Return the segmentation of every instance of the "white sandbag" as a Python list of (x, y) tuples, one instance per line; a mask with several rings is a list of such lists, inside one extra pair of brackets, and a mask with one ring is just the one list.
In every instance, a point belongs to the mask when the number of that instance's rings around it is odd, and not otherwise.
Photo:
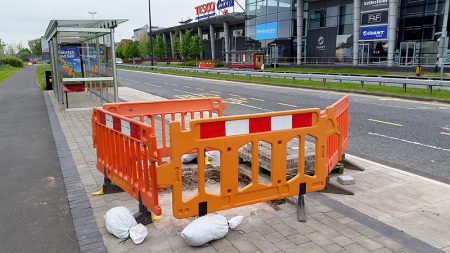
[(226, 236), (230, 228), (235, 228), (242, 222), (243, 216), (237, 216), (227, 221), (225, 217), (221, 215), (212, 213), (198, 218), (193, 221), (187, 226), (184, 229), (181, 233), (181, 235), (186, 241), (188, 245), (193, 246), (200, 246), (210, 241), (220, 239)]
[(125, 239), (129, 237), (129, 230), (133, 227), (137, 225), (137, 223), (135, 219), (129, 210), (123, 206), (115, 207), (107, 211), (104, 217), (107, 231), (121, 239)]
[(137, 225), (131, 228), (130, 229), (129, 231), (130, 237), (134, 243), (134, 244), (138, 244), (142, 243), (148, 234), (148, 230), (147, 229), (144, 225), (140, 224)]
[[(186, 154), (182, 155), (182, 163), (185, 164), (190, 163), (196, 159), (197, 159), (197, 153), (193, 153), (191, 154)], [(210, 161), (213, 157), (212, 152), (215, 152), (213, 151), (207, 151), (209, 152), (205, 152), (206, 156)]]
[(191, 154), (186, 154), (182, 155), (182, 163), (185, 164), (189, 163), (196, 159), (197, 159), (197, 154), (195, 153)]
[(231, 229), (234, 229), (238, 227), (242, 221), (243, 220), (243, 216), (238, 216), (234, 217), (228, 220), (228, 224)]
[(207, 215), (200, 217), (196, 219), (187, 226), (184, 229), (181, 233), (181, 235), (186, 241), (188, 245), (193, 246), (200, 246), (210, 241), (222, 238), (228, 233), (228, 223), (225, 217), (221, 215), (215, 214), (207, 214)]

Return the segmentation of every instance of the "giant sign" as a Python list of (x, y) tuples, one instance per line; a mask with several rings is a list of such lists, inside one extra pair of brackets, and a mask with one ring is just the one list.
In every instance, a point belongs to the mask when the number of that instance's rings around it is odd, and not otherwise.
[(256, 40), (261, 40), (276, 39), (278, 38), (277, 33), (277, 22), (272, 22), (270, 23), (257, 24), (256, 27)]
[(360, 30), (360, 40), (380, 40), (387, 39), (388, 33), (388, 29), (387, 25), (384, 25), (380, 26), (375, 26), (361, 27)]
[(373, 25), (378, 24), (376, 25), (382, 24), (386, 24), (388, 21), (388, 11), (386, 10), (381, 11), (362, 14), (361, 23), (361, 25)]
[(387, 9), (389, 6), (389, 0), (362, 0), (361, 3), (361, 10), (362, 12), (367, 11), (378, 10), (383, 9)]

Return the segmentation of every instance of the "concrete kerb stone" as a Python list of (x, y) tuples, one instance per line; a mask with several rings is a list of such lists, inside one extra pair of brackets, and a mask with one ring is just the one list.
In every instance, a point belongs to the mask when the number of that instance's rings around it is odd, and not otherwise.
[(92, 208), (90, 207), (89, 200), (84, 189), (80, 178), (67, 142), (54, 109), (53, 105), (47, 92), (44, 92), (45, 103), (46, 105), (59, 159), (64, 182), (68, 195), (68, 199), (76, 234), (80, 252), (107, 252), (106, 248), (99, 230), (94, 218)]

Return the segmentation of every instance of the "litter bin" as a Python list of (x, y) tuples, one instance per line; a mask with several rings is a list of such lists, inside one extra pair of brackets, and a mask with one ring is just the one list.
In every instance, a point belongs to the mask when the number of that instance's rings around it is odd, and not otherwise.
[(45, 71), (46, 88), (46, 90), (53, 90), (52, 83), (52, 71)]
[(422, 71), (422, 67), (420, 66), (416, 66), (416, 69), (415, 73), (416, 71), (416, 76), (420, 77), (419, 76), (421, 75)]

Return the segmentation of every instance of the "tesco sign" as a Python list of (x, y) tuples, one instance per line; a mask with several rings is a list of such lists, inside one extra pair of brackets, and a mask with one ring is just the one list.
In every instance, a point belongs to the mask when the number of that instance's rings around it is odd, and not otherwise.
[(216, 3), (215, 2), (211, 2), (209, 3), (208, 3), (201, 5), (195, 7), (197, 16), (198, 16), (212, 12), (215, 12), (215, 7)]
[(218, 0), (216, 5), (216, 2), (211, 2), (197, 6), (195, 8), (197, 17), (195, 18), (198, 19), (202, 19), (210, 17), (215, 15), (215, 10), (222, 10), (223, 14), (224, 14), (228, 13), (227, 8), (235, 6), (234, 5), (234, 0)]

